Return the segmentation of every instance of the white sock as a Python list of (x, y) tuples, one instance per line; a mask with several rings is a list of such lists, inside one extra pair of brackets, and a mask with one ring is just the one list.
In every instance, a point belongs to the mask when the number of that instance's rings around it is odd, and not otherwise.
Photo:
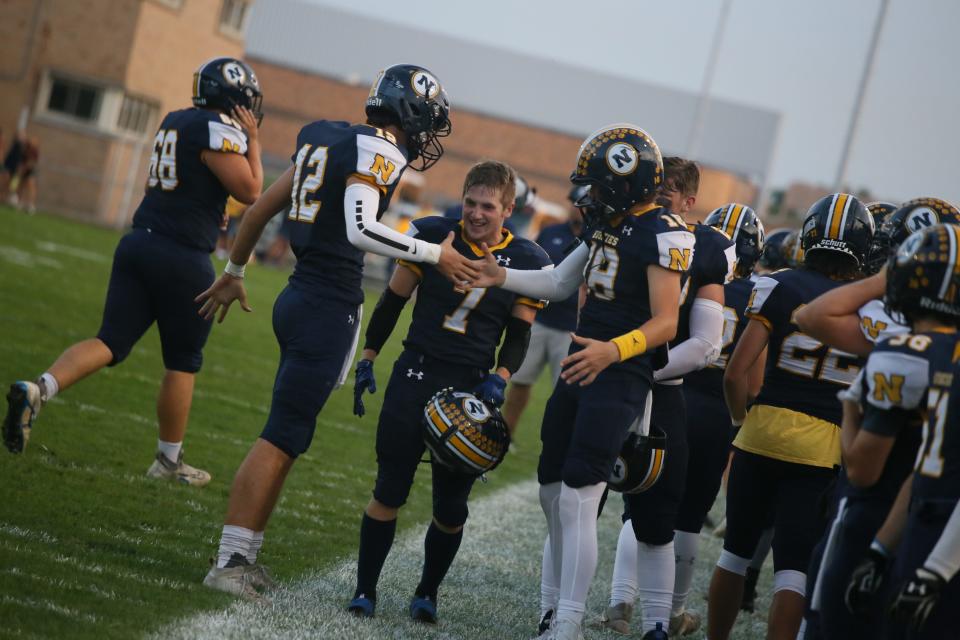
[(553, 555), (551, 551), (550, 540), (549, 534), (544, 543), (541, 572), (541, 618), (551, 609), (555, 610), (558, 602), (560, 590), (554, 571)]
[(263, 530), (258, 532), (254, 532), (250, 544), (249, 549), (246, 554), (247, 561), (251, 564), (255, 564), (257, 559), (258, 553), (263, 544), (264, 536)]
[(543, 564), (549, 563), (551, 565), (552, 583), (556, 591), (550, 594), (550, 601), (546, 603), (547, 595), (541, 590), (541, 605), (548, 604), (547, 608), (541, 612), (541, 615), (550, 609), (556, 610), (559, 602), (562, 553), (562, 534), (560, 522), (560, 511), (559, 502), (561, 487), (561, 482), (541, 485), (539, 494), (542, 509), (547, 522), (548, 534), (545, 544), (545, 552)]
[(675, 564), (675, 579), (672, 609), (672, 616), (680, 615), (685, 610), (685, 604), (691, 590), (699, 544), (699, 533), (675, 531), (674, 542)]
[(162, 440), (158, 440), (158, 451), (162, 453), (168, 460), (174, 463), (178, 461), (182, 446), (182, 442), (167, 442)]
[(59, 390), (59, 384), (54, 376), (48, 372), (44, 372), (37, 381), (41, 389), (41, 398), (44, 403), (55, 396)]
[(760, 571), (771, 549), (774, 532), (773, 526), (764, 531), (759, 540), (753, 556), (750, 562), (750, 568)]
[(562, 567), (560, 575), (560, 596), (557, 612), (557, 620), (568, 620), (580, 625), (582, 621), (588, 591), (595, 574), (597, 562), (597, 540), (596, 527), (599, 505), (606, 483), (600, 483), (579, 488), (574, 488), (562, 483), (559, 502), (562, 531)]
[(668, 629), (673, 597), (675, 573), (675, 558), (673, 542), (663, 545), (650, 545), (638, 542), (638, 591), (642, 612), (642, 634), (655, 628), (657, 622), (662, 623), (664, 629)]
[(622, 603), (633, 605), (637, 596), (637, 550), (638, 544), (630, 519), (622, 525), (617, 544), (615, 560), (611, 584), (610, 607)]
[(222, 532), (217, 561), (217, 568), (224, 568), (227, 564), (234, 553), (238, 553), (242, 556), (247, 557), (250, 551), (255, 532), (249, 529), (237, 526), (229, 525), (224, 525)]

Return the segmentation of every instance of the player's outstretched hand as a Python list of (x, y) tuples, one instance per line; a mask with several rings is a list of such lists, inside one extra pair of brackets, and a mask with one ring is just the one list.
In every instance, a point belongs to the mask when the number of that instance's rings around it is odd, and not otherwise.
[(476, 261), (471, 260), (463, 255), (452, 246), (455, 234), (451, 231), (440, 245), (441, 253), (437, 267), (439, 271), (459, 289), (467, 289), (478, 274)]
[(493, 255), (486, 243), (481, 243), (481, 248), (484, 254), (482, 261), (476, 263), (479, 269), (477, 277), (472, 280), (470, 286), (476, 288), (483, 288), (494, 287), (502, 285), (505, 279), (506, 274), (506, 270), (498, 264), (496, 257)]
[(361, 418), (365, 413), (365, 408), (362, 397), (365, 390), (372, 394), (376, 392), (376, 384), (373, 366), (373, 362), (368, 359), (361, 359), (357, 364), (355, 371), (354, 400), (353, 414)]
[(571, 333), (573, 342), (584, 346), (584, 348), (566, 357), (561, 363), (563, 368), (561, 376), (566, 383), (584, 386), (591, 384), (606, 367), (620, 359), (619, 351), (616, 345), (609, 341), (602, 341), (581, 337)]
[(241, 308), (248, 313), (253, 310), (248, 304), (246, 291), (242, 279), (224, 273), (213, 285), (196, 297), (194, 301), (202, 304), (199, 313), (205, 320), (212, 320), (219, 310), (218, 323), (222, 323), (232, 303), (239, 300)]
[(473, 393), (480, 399), (493, 405), (499, 407), (504, 403), (505, 399), (504, 393), (507, 383), (503, 377), (494, 372), (488, 374), (478, 386), (473, 389)]
[(251, 111), (244, 106), (236, 105), (231, 112), (232, 117), (241, 125), (247, 135), (248, 140), (248, 144), (257, 140), (259, 133), (257, 119)]

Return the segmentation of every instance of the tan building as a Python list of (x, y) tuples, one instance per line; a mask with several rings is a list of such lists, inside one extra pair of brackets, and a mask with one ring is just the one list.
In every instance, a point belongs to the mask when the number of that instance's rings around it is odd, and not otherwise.
[(40, 208), (118, 226), (126, 225), (140, 198), (146, 175), (152, 137), (161, 117), (168, 111), (190, 106), (192, 73), (203, 60), (222, 55), (240, 57), (251, 0), (6, 0), (0, 4), (0, 127), (8, 144), (18, 126), (26, 125), (27, 135), (38, 138), (41, 153), (37, 173)]

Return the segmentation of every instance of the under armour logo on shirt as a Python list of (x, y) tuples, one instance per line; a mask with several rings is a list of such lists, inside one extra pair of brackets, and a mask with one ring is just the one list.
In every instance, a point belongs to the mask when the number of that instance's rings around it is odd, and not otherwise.
[(349, 314), (348, 317), (348, 323), (352, 325), (355, 324), (355, 317), (353, 314)]
[(424, 374), (423, 371), (415, 371), (411, 368), (408, 368), (406, 375), (406, 377), (411, 378), (415, 378), (419, 381), (423, 379)]
[(628, 236), (631, 236), (632, 232), (632, 227), (626, 227), (623, 229), (623, 233)]
[(510, 258), (506, 256), (498, 255), (497, 254), (496, 258), (498, 265), (505, 266), (509, 266), (510, 262)]

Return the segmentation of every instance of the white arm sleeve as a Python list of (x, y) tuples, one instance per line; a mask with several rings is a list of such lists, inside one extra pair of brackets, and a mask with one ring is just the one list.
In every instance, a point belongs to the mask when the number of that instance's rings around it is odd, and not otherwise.
[(589, 257), (589, 248), (586, 243), (581, 243), (555, 268), (547, 268), (539, 270), (517, 270), (506, 268), (506, 278), (501, 288), (535, 299), (544, 299), (552, 301), (564, 300), (573, 294), (584, 280), (583, 272)]
[(924, 568), (933, 571), (947, 581), (951, 580), (960, 568), (960, 501), (953, 511), (939, 539), (924, 564)]
[(441, 250), (439, 245), (405, 235), (379, 222), (376, 216), (379, 205), (379, 191), (366, 183), (357, 182), (346, 187), (344, 198), (344, 210), (347, 238), (352, 245), (359, 249), (391, 258), (400, 258), (414, 262), (438, 264)]
[(690, 337), (675, 347), (670, 349), (668, 363), (664, 368), (654, 372), (654, 380), (664, 380), (678, 377), (695, 370), (704, 368), (717, 358), (721, 350), (724, 322), (723, 307), (715, 301), (703, 298), (698, 298), (693, 301), (689, 321)]

